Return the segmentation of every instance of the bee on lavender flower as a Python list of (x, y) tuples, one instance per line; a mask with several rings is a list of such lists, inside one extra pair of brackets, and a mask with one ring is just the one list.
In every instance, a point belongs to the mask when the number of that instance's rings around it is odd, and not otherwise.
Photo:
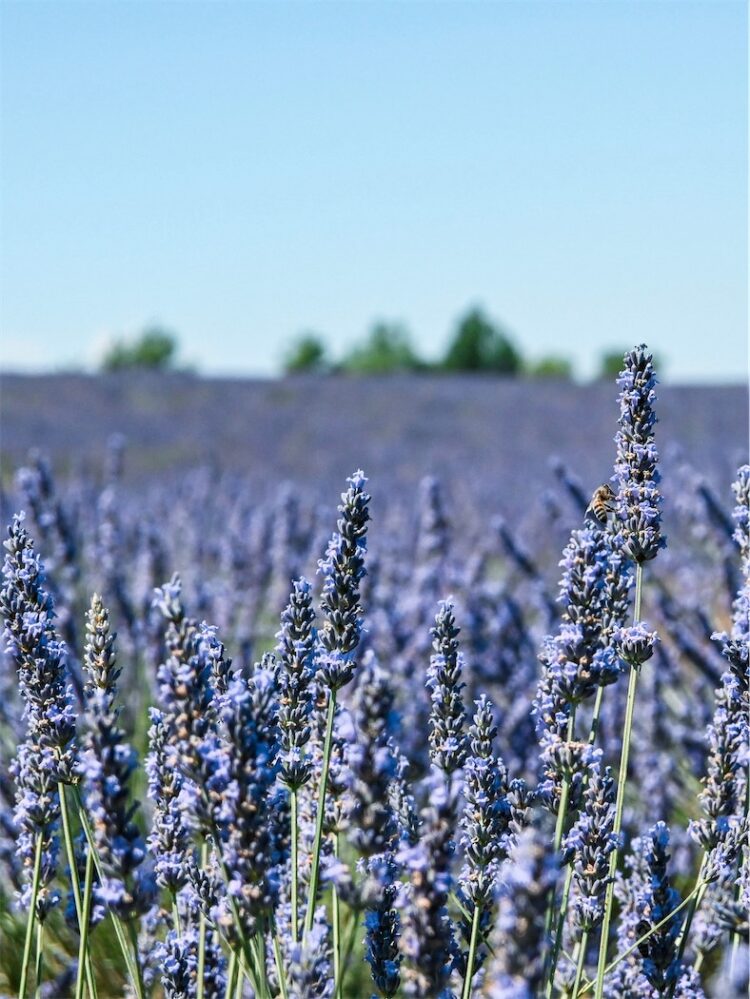
[(606, 525), (609, 516), (614, 510), (615, 495), (609, 484), (606, 483), (599, 486), (594, 492), (591, 500), (584, 514), (584, 519), (593, 519), (602, 526)]

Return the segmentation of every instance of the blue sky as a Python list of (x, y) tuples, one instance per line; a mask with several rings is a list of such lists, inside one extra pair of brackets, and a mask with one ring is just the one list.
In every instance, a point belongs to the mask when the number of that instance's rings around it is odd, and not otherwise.
[(670, 381), (741, 380), (747, 365), (747, 29), (745, 2), (688, 2), (304, 3), (14, 2), (2, 3), (2, 365), (9, 370), (94, 365), (107, 341), (158, 320), (179, 332), (183, 355), (209, 373), (273, 373), (289, 339), (302, 329), (315, 329), (341, 351), (380, 317), (404, 320), (426, 356), (440, 352), (457, 316), (474, 302), (504, 323), (530, 357), (549, 352), (571, 355), (587, 375), (604, 349), (645, 340), (665, 358)]

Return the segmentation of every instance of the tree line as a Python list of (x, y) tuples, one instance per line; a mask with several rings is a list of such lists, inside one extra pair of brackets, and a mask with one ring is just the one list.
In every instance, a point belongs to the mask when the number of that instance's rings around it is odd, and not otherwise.
[[(339, 357), (334, 357), (323, 337), (315, 333), (302, 333), (292, 341), (284, 355), (282, 367), (285, 374), (348, 375), (378, 375), (402, 372), (478, 372), (513, 377), (523, 376), (569, 379), (574, 375), (571, 360), (561, 355), (547, 355), (537, 359), (527, 359), (507, 331), (478, 308), (472, 308), (459, 319), (442, 356), (436, 360), (427, 360), (420, 355), (407, 328), (402, 323), (379, 321), (374, 324), (364, 338)], [(161, 327), (151, 326), (133, 339), (113, 342), (102, 361), (102, 370), (109, 372), (128, 370), (185, 370), (178, 362), (178, 340), (174, 333)], [(622, 351), (612, 350), (603, 354), (600, 360), (599, 377), (613, 377), (621, 367)]]

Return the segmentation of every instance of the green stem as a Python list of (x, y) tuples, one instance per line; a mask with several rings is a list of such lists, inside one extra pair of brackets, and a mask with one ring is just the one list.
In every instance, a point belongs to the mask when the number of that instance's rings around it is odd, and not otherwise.
[(238, 965), (236, 950), (232, 949), (230, 953), (229, 964), (227, 974), (227, 982), (225, 990), (225, 999), (234, 999), (234, 995), (236, 984), (236, 980)]
[(34, 865), (32, 879), (30, 907), (28, 912), (19, 991), (19, 999), (26, 999), (31, 952), (36, 911), (36, 903), (39, 890), (43, 844), (43, 834), (39, 831), (36, 836)]
[[(332, 896), (333, 949), (334, 965), (334, 999), (340, 999), (342, 992), (342, 980), (341, 927), (341, 908), (339, 894), (334, 884)], [(337, 833), (334, 839), (334, 853), (338, 858), (339, 846), (339, 838)]]
[[(699, 890), (707, 884), (706, 882), (698, 882), (687, 897), (660, 921), (639, 938), (628, 948), (616, 957), (604, 969), (604, 975), (608, 974), (613, 969), (646, 941), (658, 930), (673, 919), (675, 915), (685, 907)], [(596, 985), (596, 979), (585, 983), (577, 994), (576, 999), (578, 999)]]
[[(559, 951), (558, 942), (561, 937), (561, 932), (558, 927), (563, 918), (561, 913), (556, 924), (555, 906), (557, 885), (555, 881), (550, 890), (545, 919), (545, 941), (554, 936), (554, 942), (550, 953), (547, 959), (549, 970), (545, 995), (550, 997), (553, 989)], [(554, 845), (555, 856), (559, 853), (562, 841), (567, 813), (571, 782), (571, 775), (567, 771), (564, 776), (556, 822)], [(567, 732), (567, 742), (571, 743), (574, 739), (576, 708), (574, 703), (570, 710)], [(555, 930), (553, 935), (553, 926)]]
[(298, 797), (298, 792), (296, 788), (290, 790), (290, 802), (291, 810), (290, 829), (291, 851), (291, 927), (292, 939), (295, 943), (298, 939), (298, 925), (299, 921), (298, 910)]
[(84, 879), (84, 892), (82, 902), (78, 961), (76, 987), (76, 999), (83, 999), (85, 979), (88, 985), (90, 999), (96, 994), (92, 988), (90, 956), (88, 950), (88, 940), (90, 924), (92, 891), (94, 864), (92, 851), (87, 849), (86, 863)]
[(314, 923), (315, 906), (319, 882), (319, 867), (323, 830), (328, 777), (330, 762), (336, 704), (336, 691), (331, 689), (329, 695), (327, 719), (323, 751), (322, 771), (318, 795), (316, 821), (316, 829), (313, 850), (311, 871), (304, 930), (306, 934), (310, 932)]
[(481, 906), (475, 905), (472, 920), (472, 924), (466, 972), (462, 994), (462, 999), (470, 999), (474, 972), (474, 967), (476, 955), (480, 921), (481, 917)]
[(588, 744), (593, 746), (596, 741), (598, 734), (603, 697), (604, 687), (600, 685), (597, 690), (592, 717), (590, 731), (588, 739)]
[(546, 995), (551, 996), (553, 990), (557, 964), (561, 950), (562, 940), (573, 875), (573, 867), (571, 863), (567, 869), (559, 913), (557, 920), (555, 936), (550, 961), (550, 966), (551, 970), (546, 989)]
[(273, 940), (273, 947), (277, 973), (281, 995), (281, 999), (287, 999), (286, 979), (281, 950), (277, 934), (274, 931)]
[[(201, 904), (199, 915), (199, 930), (198, 953), (196, 995), (196, 999), (203, 999), (204, 995), (205, 948), (206, 940), (206, 921), (203, 909), (203, 905)], [(204, 837), (201, 845), (200, 858), (200, 864), (201, 870), (205, 870), (207, 865), (208, 855), (208, 845)]]
[[(696, 892), (691, 893), (691, 901), (677, 942), (675, 962), (678, 967), (684, 953), (693, 918), (701, 903), (707, 889), (707, 882), (703, 881), (709, 857), (708, 852), (704, 852), (698, 874), (698, 881), (700, 885)], [(676, 984), (675, 980), (667, 994), (671, 998), (674, 994)]]
[[(618, 782), (613, 830), (614, 836), (619, 836), (621, 830), (634, 710), (639, 672), (638, 667), (631, 666), (629, 679)], [(617, 865), (619, 849), (615, 849), (610, 853), (608, 874), (609, 880), (606, 891), (597, 969), (595, 999), (602, 999), (614, 893), (614, 881)], [(640, 621), (643, 565), (639, 562), (636, 567), (636, 586), (633, 624)]]
[[(88, 927), (84, 931), (83, 918), (83, 904), (80, 889), (70, 813), (67, 798), (66, 784), (58, 782), (58, 792), (60, 803), (60, 809), (66, 855), (70, 873), (71, 886), (80, 938), (88, 937)], [(93, 983), (93, 971), (87, 945), (83, 949), (79, 948), (79, 961), (78, 976), (84, 971), (88, 988), (91, 995), (95, 995), (95, 987)], [(81, 954), (83, 954), (83, 961), (81, 964)], [(87, 856), (87, 865), (88, 859), (89, 849)]]
[(358, 921), (357, 911), (353, 909), (350, 912), (350, 919), (344, 952), (343, 967), (342, 974), (345, 978), (347, 972), (354, 944)]
[[(128, 942), (122, 920), (110, 909), (113, 926), (120, 946), (137, 999), (144, 999), (144, 987), (138, 955), (137, 942), (133, 943), (133, 935), (131, 935), (131, 946)], [(97, 852), (96, 846), (88, 816), (82, 801), (78, 787), (74, 787), (74, 791), (77, 801), (78, 814), (80, 823), (86, 837), (90, 851), (92, 855), (97, 874), (101, 880), (105, 875)]]
[(171, 902), (172, 916), (174, 928), (178, 935), (180, 937), (182, 932), (181, 923), (181, 919), (175, 890), (170, 888)]
[(572, 995), (577, 996), (583, 974), (588, 941), (588, 930), (584, 930), (580, 942), (576, 973)]
[(37, 924), (36, 941), (35, 972), (35, 995), (36, 999), (40, 999), (43, 974), (43, 955), (44, 949), (43, 945), (44, 935), (44, 923), (40, 920)]

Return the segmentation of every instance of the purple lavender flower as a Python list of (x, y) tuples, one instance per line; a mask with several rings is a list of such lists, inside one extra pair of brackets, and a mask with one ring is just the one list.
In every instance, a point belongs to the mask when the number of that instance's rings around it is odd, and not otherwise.
[(350, 795), (352, 803), (348, 817), (350, 841), (362, 856), (369, 857), (393, 848), (397, 833), (397, 823), (389, 798), (390, 787), (397, 774), (398, 764), (392, 741), (395, 726), (394, 693), (389, 679), (377, 663), (372, 653), (368, 652), (364, 658), (361, 672), (354, 697), (352, 734), (355, 738), (348, 748), (347, 758), (350, 775)]
[(511, 817), (511, 808), (507, 799), (508, 785), (507, 771), (501, 759), (497, 758), (492, 746), (498, 730), (494, 724), (492, 706), (486, 697), (482, 696), (476, 703), (476, 710), (469, 734), (470, 751), (465, 765), (464, 808), (462, 819), (463, 834), (461, 841), (465, 857), (465, 863), (459, 879), (462, 895), (469, 903), (470, 914), (476, 906), (486, 908), (491, 901), (500, 864), (507, 855), (510, 844), (508, 833)]
[(131, 800), (130, 782), (137, 765), (137, 758), (118, 723), (120, 709), (116, 706), (117, 684), (120, 672), (116, 664), (114, 647), (115, 635), (110, 631), (109, 614), (98, 595), (94, 595), (87, 618), (87, 642), (83, 664), (87, 677), (86, 688), (86, 713), (89, 727), (81, 760), (81, 772), (85, 781), (85, 801), (92, 823), (92, 829), (98, 856), (105, 875), (106, 884), (102, 883), (110, 907), (124, 918), (132, 914), (135, 904), (133, 876), (145, 857), (145, 844), (135, 821), (138, 805)]
[(157, 883), (176, 893), (188, 881), (192, 856), (192, 835), (187, 813), (184, 789), (185, 780), (179, 767), (175, 751), (170, 742), (170, 734), (163, 712), (153, 708), (149, 712), (152, 724), (148, 734), (150, 750), (144, 763), (148, 779), (149, 795), (154, 803), (152, 830), (148, 838), (148, 847), (155, 860), (155, 871)]
[(341, 515), (337, 521), (338, 532), (332, 536), (324, 559), (319, 561), (319, 570), (324, 579), (321, 606), (325, 619), (319, 638), (322, 647), (320, 671), (325, 683), (333, 690), (338, 690), (352, 679), (355, 665), (352, 658), (360, 639), (362, 608), (360, 602), (360, 583), (366, 572), (364, 562), (370, 497), (365, 490), (367, 479), (360, 470), (348, 479), (349, 488), (342, 496), (342, 501), (338, 508)]
[[(665, 823), (659, 821), (639, 843), (633, 843), (633, 850), (642, 850), (648, 878), (636, 887), (636, 906), (640, 919), (637, 929), (638, 936), (645, 934), (671, 913), (679, 903), (679, 894), (671, 887), (667, 869), (669, 858), (669, 832)], [(681, 971), (681, 965), (677, 953), (677, 942), (682, 920), (679, 913), (650, 935), (638, 948), (640, 954), (643, 973), (650, 984), (660, 993), (664, 993), (678, 981)]]
[(574, 910), (576, 922), (580, 929), (587, 932), (598, 926), (603, 917), (605, 893), (609, 877), (609, 856), (617, 845), (617, 838), (613, 835), (615, 793), (610, 768), (606, 768), (603, 774), (597, 759), (589, 765), (588, 781), (584, 795), (584, 808), (572, 828), (563, 841), (563, 860), (573, 864), (573, 879), (576, 891), (574, 898)]
[[(5, 621), (4, 635), (7, 649), (17, 664), (20, 692), (25, 704), (26, 736), (18, 751), (12, 770), (16, 786), (15, 825), (19, 832), (18, 851), (28, 878), (34, 865), (37, 837), (41, 837), (41, 889), (37, 897), (37, 918), (41, 921), (60, 897), (49, 888), (56, 874), (58, 845), (55, 833), (59, 814), (58, 782), (72, 783), (76, 781), (75, 720), (66, 683), (65, 650), (55, 631), (52, 599), (45, 588), (43, 568), (23, 524), (23, 514), (13, 518), (5, 546), (4, 581), (0, 594), (0, 605)], [(28, 883), (21, 899), (28, 905), (30, 888)]]
[(365, 958), (370, 966), (374, 983), (382, 995), (388, 999), (395, 995), (399, 987), (401, 958), (399, 947), (401, 920), (395, 904), (399, 888), (398, 876), (399, 868), (392, 853), (372, 857), (367, 863), (367, 886), (365, 893), (367, 908), (365, 919)]
[(460, 629), (456, 627), (452, 603), (445, 601), (440, 604), (432, 631), (434, 652), (431, 658), (427, 681), (431, 694), (430, 729), (430, 756), (434, 765), (444, 772), (449, 779), (454, 772), (462, 767), (467, 755), (467, 748), (464, 730), (465, 714), (462, 698), (464, 686), (461, 677), (463, 665), (457, 638)]
[(452, 823), (455, 806), (443, 774), (435, 768), (428, 779), (427, 790), (430, 804), (422, 811), (419, 843), (414, 846), (403, 846), (395, 859), (407, 870), (408, 882), (399, 899), (402, 912), (401, 950), (407, 961), (402, 977), (404, 994), (412, 999), (448, 999), (451, 995), (449, 984), (456, 951), (453, 926), (447, 908), (447, 900), (452, 886), (451, 863), (454, 850)]
[(277, 636), (279, 642), (277, 654), (280, 665), (280, 704), (278, 722), (281, 740), (280, 779), (292, 790), (297, 790), (309, 780), (311, 763), (305, 756), (305, 748), (311, 736), (310, 717), (312, 709), (312, 686), (316, 635), (314, 627), (315, 618), (310, 584), (303, 578), (295, 581), (289, 603), (281, 618), (282, 629)]
[(625, 354), (624, 368), (618, 379), (620, 412), (619, 429), (615, 438), (617, 453), (613, 481), (616, 485), (617, 499), (616, 517), (618, 542), (627, 556), (638, 564), (653, 559), (666, 544), (661, 532), (661, 497), (659, 489), (658, 454), (654, 441), (654, 427), (656, 420), (654, 409), (656, 379), (654, 373), (652, 355), (648, 354), (647, 347), (643, 344)]

